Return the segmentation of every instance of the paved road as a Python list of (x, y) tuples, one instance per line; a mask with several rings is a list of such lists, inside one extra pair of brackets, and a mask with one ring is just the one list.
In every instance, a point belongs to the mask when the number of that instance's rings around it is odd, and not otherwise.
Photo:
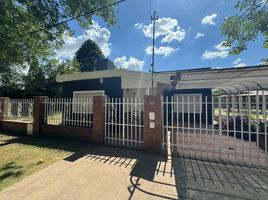
[(268, 199), (268, 169), (262, 166), (244, 165), (240, 165), (232, 163), (223, 163), (211, 161), (177, 157), (164, 157), (137, 151), (104, 146), (91, 146), (78, 153), (76, 153), (42, 171), (37, 173), (10, 187), (0, 193), (0, 200), (31, 199), (45, 200), (52, 199), (148, 199), (242, 199)]

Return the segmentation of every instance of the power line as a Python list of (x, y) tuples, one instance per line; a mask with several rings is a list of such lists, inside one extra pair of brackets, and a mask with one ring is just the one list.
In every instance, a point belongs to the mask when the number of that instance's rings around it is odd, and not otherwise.
[(45, 28), (41, 28), (34, 31), (29, 32), (22, 36), (25, 36), (37, 33), (38, 32), (44, 31), (48, 29), (50, 29), (57, 26), (61, 25), (73, 20), (84, 16), (91, 15), (98, 11), (108, 8), (121, 3), (127, 0), (119, 0), (119, 1), (112, 3), (96, 9), (91, 11), (87, 13), (76, 16), (73, 17), (57, 23), (49, 25), (46, 25)]

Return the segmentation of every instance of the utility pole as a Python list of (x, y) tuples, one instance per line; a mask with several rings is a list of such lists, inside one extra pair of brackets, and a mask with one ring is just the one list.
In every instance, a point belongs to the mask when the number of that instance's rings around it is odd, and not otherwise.
[(152, 61), (151, 65), (152, 81), (152, 96), (154, 93), (154, 65), (155, 49), (155, 21), (159, 19), (158, 18), (156, 15), (156, 11), (155, 10), (152, 17), (151, 15), (151, 19), (153, 22), (153, 43), (152, 47), (153, 45), (152, 52)]

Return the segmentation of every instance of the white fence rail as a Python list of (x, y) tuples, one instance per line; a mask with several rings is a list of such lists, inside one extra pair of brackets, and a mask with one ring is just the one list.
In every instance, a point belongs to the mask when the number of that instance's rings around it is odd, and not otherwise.
[[(163, 102), (163, 119), (164, 123), (163, 130), (163, 147), (171, 149), (172, 153), (177, 154), (187, 154), (189, 155), (232, 160), (259, 163), (264, 163), (268, 164), (268, 157), (267, 150), (268, 146), (267, 123), (268, 119), (267, 114), (267, 96), (263, 95), (250, 96), (234, 95), (217, 97), (213, 97), (209, 101), (206, 95), (201, 102), (193, 98), (179, 99), (175, 97), (165, 98)], [(201, 113), (195, 108), (201, 106)]]
[(144, 127), (143, 122), (143, 116), (144, 104), (143, 99), (139, 98), (110, 98), (106, 100), (106, 112), (105, 121), (106, 119), (105, 128), (105, 143), (111, 145), (118, 146), (122, 146), (131, 148), (135, 148), (139, 149), (142, 148), (143, 142), (143, 131)]
[(6, 101), (5, 100), (4, 109), (4, 116), (3, 114), (4, 120), (17, 121), (33, 122), (33, 110), (34, 100), (32, 99), (10, 99)]
[(44, 120), (45, 124), (54, 125), (70, 126), (77, 127), (92, 127), (93, 119), (93, 98), (50, 98), (45, 101), (45, 113)]

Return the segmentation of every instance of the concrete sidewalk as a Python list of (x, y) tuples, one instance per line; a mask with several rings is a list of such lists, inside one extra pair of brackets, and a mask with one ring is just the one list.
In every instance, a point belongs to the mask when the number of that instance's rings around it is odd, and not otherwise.
[(239, 165), (231, 163), (225, 163), (178, 157), (164, 157), (137, 151), (104, 146), (91, 146), (78, 153), (74, 154), (42, 171), (37, 173), (10, 187), (0, 193), (0, 199), (6, 200), (11, 199), (45, 199), (116, 199), (267, 199), (268, 195), (268, 169), (261, 166), (257, 166)]

